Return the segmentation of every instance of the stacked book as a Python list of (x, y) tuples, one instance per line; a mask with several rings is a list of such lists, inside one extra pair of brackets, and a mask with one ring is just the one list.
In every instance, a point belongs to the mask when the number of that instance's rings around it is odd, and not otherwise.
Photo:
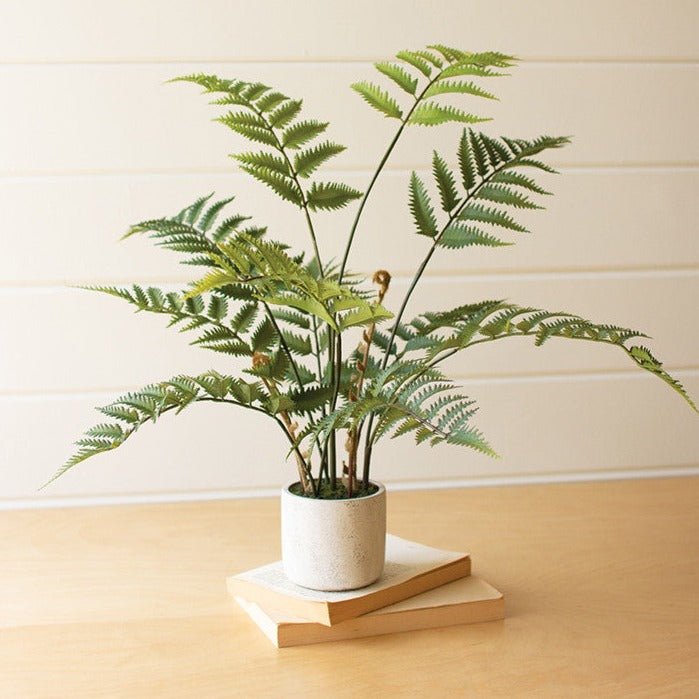
[(297, 586), (284, 576), (281, 560), (228, 578), (227, 588), (242, 608), (272, 642), (279, 648), (431, 628), (490, 621), (504, 618), (504, 598), (500, 592), (483, 580), (471, 575), (471, 560), (468, 554), (437, 549), (389, 535), (386, 540), (386, 563), (384, 573), (376, 583), (358, 590), (338, 592), (320, 592)]

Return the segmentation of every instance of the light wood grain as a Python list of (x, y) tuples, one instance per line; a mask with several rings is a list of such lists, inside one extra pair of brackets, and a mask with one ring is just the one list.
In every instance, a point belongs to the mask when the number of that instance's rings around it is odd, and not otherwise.
[(517, 487), (390, 494), (389, 529), (399, 535), (447, 548), (472, 550), (475, 572), (493, 582), (508, 597), (508, 617), (505, 621), (277, 651), (225, 594), (224, 577), (233, 571), (258, 565), (279, 556), (277, 500), (3, 513), (0, 517), (3, 572), (0, 582), (0, 695), (25, 699), (117, 697), (354, 697), (380, 694), (384, 696), (571, 697), (695, 697), (699, 691), (699, 608), (696, 603), (699, 561), (694, 553), (699, 545), (699, 478), (556, 486)]
[(4, 61), (134, 61), (211, 60), (302, 60), (375, 59), (403, 48), (418, 48), (437, 41), (473, 50), (498, 49), (527, 57), (691, 60), (698, 57), (695, 33), (697, 13), (693, 0), (667, 0), (661, 6), (650, 0), (589, 0), (565, 4), (555, 0), (530, 0), (526, 4), (515, 0), (471, 0), (467, 3), (445, 2), (426, 4), (418, 0), (359, 0), (351, 4), (321, 0), (304, 0), (302, 5), (281, 0), (252, 3), (241, 0), (123, 0), (119, 2), (75, 0), (45, 3), (41, 0), (3, 1), (0, 5), (0, 58)]

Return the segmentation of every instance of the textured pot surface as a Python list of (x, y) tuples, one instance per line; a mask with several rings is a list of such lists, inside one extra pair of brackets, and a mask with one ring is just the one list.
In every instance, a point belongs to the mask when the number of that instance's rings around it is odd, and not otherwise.
[(386, 516), (386, 493), (383, 485), (376, 483), (380, 490), (368, 497), (340, 500), (322, 500), (295, 495), (286, 487), (282, 492), (281, 502), (282, 514), (282, 555), (285, 574), (293, 583), (316, 590), (335, 591), (361, 588), (374, 582), (382, 575), (385, 558)]

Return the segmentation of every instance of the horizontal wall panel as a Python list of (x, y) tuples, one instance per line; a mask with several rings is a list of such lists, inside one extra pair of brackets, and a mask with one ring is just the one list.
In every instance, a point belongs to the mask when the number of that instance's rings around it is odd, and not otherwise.
[[(244, 362), (188, 345), (189, 336), (166, 328), (167, 317), (151, 314), (135, 314), (125, 302), (87, 291), (50, 289), (0, 292), (0, 337), (14, 339), (0, 346), (0, 392), (11, 393), (94, 390), (133, 386), (164, 379), (179, 373), (197, 373), (212, 367), (224, 372), (242, 368)], [(699, 328), (689, 320), (696, 316), (696, 300), (699, 296), (699, 273), (683, 275), (647, 275), (496, 277), (455, 277), (426, 279), (415, 294), (405, 319), (425, 310), (444, 310), (466, 303), (495, 298), (506, 298), (524, 305), (574, 312), (602, 323), (613, 323), (641, 329), (656, 338), (651, 345), (670, 368), (698, 366)], [(450, 360), (449, 371), (457, 375), (494, 376), (542, 373), (620, 371), (634, 368), (622, 352), (606, 345), (553, 339), (541, 348), (534, 347), (531, 339), (515, 338), (477, 347)], [(394, 280), (385, 304), (395, 310), (407, 287), (408, 279)]]
[[(63, 177), (0, 179), (0, 203), (6, 232), (0, 264), (0, 285), (80, 284), (150, 280), (189, 280), (192, 270), (177, 264), (177, 256), (141, 240), (118, 241), (119, 236), (134, 222), (163, 215), (171, 215), (201, 195), (216, 191), (219, 196), (237, 195), (230, 210), (254, 216), (254, 221), (269, 226), (270, 235), (298, 247), (310, 248), (302, 214), (259, 183), (231, 168), (231, 175)], [(518, 245), (500, 249), (474, 248), (441, 254), (431, 261), (430, 273), (517, 271), (653, 268), (699, 266), (699, 250), (694, 223), (699, 219), (699, 168), (680, 170), (576, 170), (542, 178), (542, 183), (556, 195), (542, 200), (548, 210), (518, 215), (534, 234), (506, 236)], [(352, 268), (370, 272), (382, 266), (396, 275), (412, 273), (429, 242), (415, 234), (408, 206), (408, 171), (387, 171), (379, 181), (366, 208), (350, 261)], [(339, 256), (355, 212), (355, 207), (314, 216), (321, 248), (326, 259)], [(367, 173), (331, 173), (358, 188), (366, 187)], [(429, 171), (420, 173), (429, 182)]]
[[(479, 382), (469, 390), (482, 407), (474, 421), (486, 434), (502, 458), (494, 460), (471, 451), (448, 446), (415, 448), (410, 438), (386, 442), (377, 449), (374, 476), (383, 480), (422, 480), (503, 475), (548, 474), (609, 469), (689, 466), (696, 464), (699, 444), (696, 416), (670, 390), (650, 377), (636, 375), (598, 380), (586, 379)], [(147, 427), (122, 448), (83, 463), (41, 492), (35, 491), (70, 453), (70, 442), (98, 417), (91, 407), (108, 399), (107, 395), (16, 399), (0, 398), (0, 419), (4, 437), (0, 442), (0, 461), (3, 465), (4, 483), (0, 499), (35, 497), (40, 498), (138, 493), (174, 492), (280, 486), (295, 478), (292, 463), (283, 463), (286, 450), (282, 434), (268, 418), (227, 406), (201, 405)], [(699, 375), (695, 372), (681, 376), (695, 395), (699, 394)]]
[(473, 50), (496, 49), (529, 57), (659, 59), (698, 58), (695, 29), (698, 12), (692, 0), (673, 0), (660, 4), (646, 0), (592, 0), (561, 3), (555, 0), (505, 1), (473, 0), (467, 3), (426, 3), (415, 0), (383, 0), (379, 2), (330, 3), (322, 0), (306, 0), (301, 4), (280, 0), (255, 3), (232, 0), (122, 1), (118, 3), (79, 0), (5, 2), (0, 5), (0, 61), (26, 61), (245, 60), (325, 60), (381, 57), (402, 48), (417, 48), (437, 41)]
[[(347, 85), (357, 80), (375, 77), (371, 64), (253, 64), (239, 67), (224, 64), (28, 66), (0, 69), (0, 89), (5, 101), (0, 116), (0, 175), (65, 173), (223, 171), (231, 167), (226, 153), (248, 146), (219, 124), (209, 123), (214, 113), (195, 86), (163, 83), (171, 77), (194, 71), (213, 71), (229, 76), (263, 80), (295, 96), (304, 97), (308, 115), (329, 119), (332, 125), (328, 135), (351, 147), (334, 161), (339, 168), (374, 168), (397, 126), (395, 120), (385, 119), (362, 103)], [(699, 117), (699, 95), (695, 88), (699, 66), (683, 64), (528, 64), (516, 70), (514, 77), (491, 79), (491, 85), (502, 101), (461, 100), (468, 108), (495, 119), (489, 130), (515, 137), (531, 137), (544, 133), (575, 135), (574, 145), (552, 154), (551, 161), (568, 164), (691, 164), (699, 162), (699, 140), (693, 133)], [(455, 153), (458, 127), (445, 128), (412, 127), (391, 158), (391, 167), (414, 167), (428, 163), (434, 146), (448, 154)]]

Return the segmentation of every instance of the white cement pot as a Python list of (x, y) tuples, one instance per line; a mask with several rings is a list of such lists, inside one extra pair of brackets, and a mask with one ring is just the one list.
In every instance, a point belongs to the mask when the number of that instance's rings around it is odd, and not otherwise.
[(305, 497), (293, 494), (288, 487), (282, 491), (281, 504), (282, 536), (282, 557), (285, 574), (294, 583), (313, 590), (335, 591), (361, 588), (374, 582), (382, 575), (385, 558), (386, 518), (386, 493), (383, 485), (376, 483), (380, 490), (369, 496), (355, 499), (325, 500)]

